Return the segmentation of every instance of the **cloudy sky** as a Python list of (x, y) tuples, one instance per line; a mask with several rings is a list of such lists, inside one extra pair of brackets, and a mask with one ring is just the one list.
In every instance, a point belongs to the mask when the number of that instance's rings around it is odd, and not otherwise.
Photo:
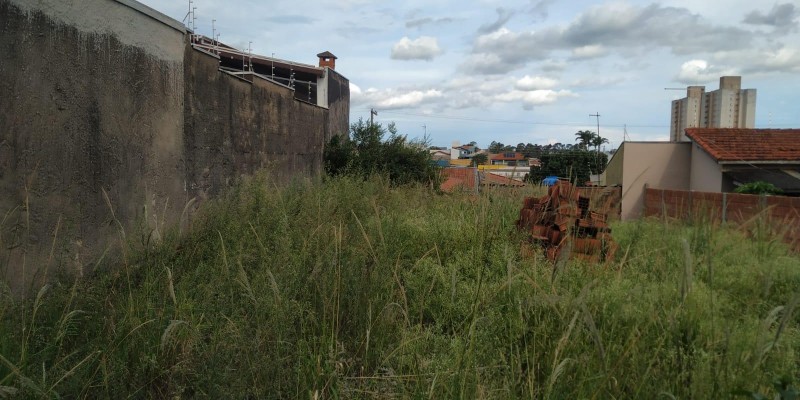
[[(380, 123), (395, 121), (401, 133), (420, 138), (426, 130), (432, 144), (449, 146), (452, 141), (476, 141), (485, 148), (493, 139), (507, 144), (528, 143), (574, 143), (576, 130), (596, 129), (596, 118), (589, 115), (600, 113), (600, 134), (617, 146), (623, 139), (624, 125), (631, 140), (668, 140), (670, 101), (685, 96), (685, 90), (664, 90), (702, 84), (715, 91), (720, 75), (742, 75), (743, 87), (758, 89), (756, 127), (800, 128), (800, 0), (757, 1), (747, 0), (666, 0), (662, 2), (570, 0), (407, 0), (402, 2), (369, 0), (196, 0), (196, 31), (211, 36), (212, 18), (223, 42), (245, 49), (252, 40), (252, 52), (316, 65), (316, 54), (328, 49), (338, 57), (336, 70), (351, 80), (351, 121), (369, 117), (369, 108), (377, 109)], [(143, 0), (146, 4), (180, 21), (188, 12), (188, 0)]]

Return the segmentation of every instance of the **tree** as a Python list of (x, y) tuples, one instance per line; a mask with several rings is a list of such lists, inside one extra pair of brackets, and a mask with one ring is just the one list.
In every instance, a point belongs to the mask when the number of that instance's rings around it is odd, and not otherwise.
[(581, 130), (575, 133), (576, 139), (579, 143), (580, 147), (585, 150), (591, 145), (593, 138), (597, 135), (593, 132), (588, 130)]
[(519, 143), (518, 143), (514, 150), (515, 152), (524, 153), (525, 149), (525, 144), (521, 142)]
[[(327, 144), (324, 151), (324, 170), (329, 175), (337, 175), (348, 174), (365, 177), (375, 173), (387, 175), (392, 184), (398, 185), (417, 182), (438, 184), (438, 172), (431, 159), (427, 144), (416, 140), (408, 140), (406, 135), (399, 135), (393, 122), (385, 128), (380, 124), (370, 124), (360, 119), (355, 123), (351, 125), (349, 137), (334, 136)], [(388, 138), (384, 139), (388, 132)]]
[(471, 160), (471, 166), (484, 165), (488, 163), (488, 157), (486, 153), (480, 153), (474, 155)]
[(589, 174), (598, 174), (602, 170), (597, 166), (604, 166), (607, 161), (607, 155), (603, 153), (598, 154), (594, 152), (585, 150), (574, 150), (570, 151), (561, 151), (544, 154), (540, 157), (541, 167), (532, 167), (528, 178), (533, 182), (539, 182), (547, 176), (556, 176), (569, 179), (575, 181), (578, 185), (582, 185), (590, 179)]
[(492, 141), (489, 146), (488, 148), (489, 152), (494, 153), (501, 153), (506, 146), (500, 142)]
[(592, 138), (591, 143), (591, 145), (595, 147), (598, 153), (599, 151), (600, 153), (600, 146), (609, 142), (607, 138), (604, 138), (598, 135), (596, 135)]

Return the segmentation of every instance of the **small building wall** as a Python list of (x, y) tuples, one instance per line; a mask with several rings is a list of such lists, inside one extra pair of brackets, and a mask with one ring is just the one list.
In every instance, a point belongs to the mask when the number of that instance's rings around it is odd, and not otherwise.
[(625, 142), (623, 156), (621, 215), (622, 220), (638, 218), (642, 215), (644, 204), (644, 190), (646, 186), (666, 189), (689, 190), (689, 171), (691, 159), (691, 143), (657, 142)]
[(707, 153), (692, 141), (691, 146), (691, 169), (689, 189), (694, 191), (709, 192), (721, 192), (723, 188), (722, 185), (722, 173), (719, 164)]
[(623, 182), (623, 167), (625, 146), (627, 142), (623, 142), (612, 156), (607, 165), (605, 170), (602, 175), (601, 180), (603, 180), (602, 184), (606, 186), (621, 186)]

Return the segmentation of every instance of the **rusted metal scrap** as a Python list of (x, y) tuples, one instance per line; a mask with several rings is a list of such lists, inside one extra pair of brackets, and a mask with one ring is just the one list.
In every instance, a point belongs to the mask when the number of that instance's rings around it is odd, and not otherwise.
[(613, 240), (608, 222), (607, 214), (590, 210), (590, 198), (582, 195), (581, 189), (564, 180), (560, 180), (548, 188), (548, 195), (541, 197), (526, 197), (517, 224), (518, 228), (528, 233), (530, 241), (541, 246), (549, 260), (556, 260), (563, 254), (572, 259), (581, 259), (594, 263), (609, 261), (614, 259), (618, 246)]

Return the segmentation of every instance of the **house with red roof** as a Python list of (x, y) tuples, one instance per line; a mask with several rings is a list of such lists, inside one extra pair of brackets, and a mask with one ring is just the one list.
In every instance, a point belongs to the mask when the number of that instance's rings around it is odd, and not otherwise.
[(686, 128), (685, 134), (689, 141), (683, 142), (624, 142), (614, 154), (608, 164), (602, 180), (606, 186), (622, 185), (622, 219), (637, 218), (641, 213), (644, 202), (644, 188), (649, 187), (663, 189), (706, 192), (730, 192), (744, 184), (759, 181), (771, 183), (783, 190), (786, 195), (800, 196), (800, 129), (690, 128)]
[(522, 153), (518, 152), (505, 152), (501, 153), (491, 154), (489, 158), (490, 165), (521, 166), (528, 166), (527, 160)]
[(727, 128), (686, 128), (685, 133), (692, 142), (689, 190), (712, 192), (730, 192), (740, 185), (752, 182), (763, 181), (775, 185), (789, 195), (800, 195), (800, 129), (749, 129)]

